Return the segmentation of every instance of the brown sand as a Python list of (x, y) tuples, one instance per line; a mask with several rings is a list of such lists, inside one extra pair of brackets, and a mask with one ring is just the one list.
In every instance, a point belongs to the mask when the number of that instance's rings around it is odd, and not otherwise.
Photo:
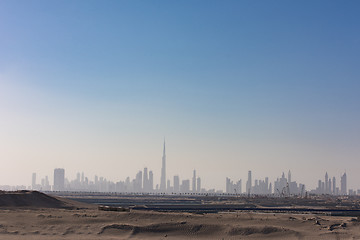
[(197, 214), (179, 213), (163, 213), (142, 211), (120, 212), (107, 212), (94, 209), (71, 210), (63, 209), (14, 209), (8, 210), (2, 209), (0, 213), (0, 239), (130, 239), (190, 239), (259, 239), (263, 238), (272, 239), (360, 239), (360, 223), (349, 217), (316, 216), (308, 214), (300, 215), (280, 214), (238, 213)]
[[(360, 222), (350, 217), (337, 217), (307, 214), (284, 214), (240, 212), (205, 214), (175, 213), (165, 213), (146, 211), (117, 212), (101, 211), (92, 206), (79, 204), (58, 198), (31, 192), (24, 192), (25, 197), (20, 197), (21, 193), (17, 196), (0, 196), (0, 239), (37, 239), (107, 239), (207, 239), (306, 239), (360, 239)], [(13, 199), (7, 202), (3, 199)]]

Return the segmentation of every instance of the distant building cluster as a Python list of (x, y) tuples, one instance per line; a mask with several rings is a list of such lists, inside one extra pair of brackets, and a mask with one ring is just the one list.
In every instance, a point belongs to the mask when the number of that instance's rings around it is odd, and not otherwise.
[[(246, 189), (242, 192), (242, 181), (241, 179), (234, 183), (230, 178), (226, 178), (226, 193), (231, 194), (263, 195), (288, 196), (303, 196), (306, 192), (305, 185), (300, 183), (299, 184), (295, 181), (292, 181), (291, 173), (289, 170), (287, 178), (283, 172), (281, 177), (276, 179), (274, 182), (273, 188), (267, 177), (263, 180), (255, 180), (253, 185), (252, 178), (252, 173), (250, 170), (248, 173), (248, 178), (246, 184)], [(316, 189), (308, 191), (309, 194), (314, 194), (319, 195), (323, 194), (336, 195), (353, 195), (360, 194), (360, 190), (356, 191), (351, 189), (347, 190), (347, 176), (345, 172), (340, 179), (340, 189), (336, 184), (336, 177), (330, 178), (326, 172), (325, 176), (324, 181), (320, 180), (318, 182), (318, 186)]]
[(242, 192), (242, 181), (241, 179), (239, 180), (235, 183), (233, 181), (232, 182), (230, 178), (226, 178), (226, 193), (237, 194), (241, 194)]
[(241, 179), (234, 183), (230, 178), (226, 178), (226, 193), (231, 194), (253, 194), (262, 195), (271, 194), (272, 190), (272, 186), (267, 177), (263, 180), (258, 180), (257, 178), (254, 182), (254, 186), (252, 183), (252, 172), (248, 170), (248, 179), (247, 179), (245, 191), (242, 191), (242, 181)]
[(277, 194), (285, 196), (296, 195), (303, 195), (305, 190), (305, 185), (300, 183), (299, 185), (296, 181), (292, 181), (291, 174), (291, 173), (289, 169), (288, 176), (286, 179), (284, 172), (281, 178), (277, 178), (277, 179), (274, 183), (274, 193), (279, 193)]
[(37, 184), (37, 177), (36, 173), (33, 173), (32, 176), (32, 189), (40, 190), (40, 189), (44, 191), (49, 191), (51, 190), (51, 186), (49, 182), (48, 176), (44, 177), (46, 178), (41, 179), (41, 184)]
[(246, 187), (244, 191), (242, 191), (242, 181), (241, 179), (239, 180), (235, 183), (232, 182), (230, 178), (226, 178), (226, 193), (231, 194), (245, 194), (249, 195), (253, 194), (260, 195), (268, 195), (272, 193), (272, 185), (269, 181), (268, 177), (265, 177), (265, 179), (255, 179), (254, 183), (253, 185), (252, 176), (252, 172), (248, 170), (248, 179), (247, 179), (245, 187)]
[[(76, 179), (69, 181), (65, 176), (65, 170), (60, 168), (54, 169), (54, 183), (51, 185), (47, 176), (38, 183), (36, 172), (32, 176), (32, 183), (31, 188), (35, 190), (50, 191), (73, 191), (135, 193), (161, 193), (165, 194), (194, 193), (202, 193), (223, 194), (223, 191), (213, 189), (207, 190), (201, 187), (202, 181), (194, 169), (192, 179), (183, 179), (182, 181), (178, 175), (173, 176), (172, 183), (166, 174), (166, 157), (165, 140), (164, 142), (160, 183), (154, 186), (154, 176), (152, 171), (147, 168), (137, 173), (134, 179), (127, 178), (123, 181), (114, 182), (110, 181), (105, 178), (96, 176), (91, 180), (82, 173), (77, 173)], [(283, 172), (281, 177), (277, 178), (272, 184), (267, 176), (263, 179), (252, 179), (252, 172), (248, 170), (248, 177), (245, 185), (245, 189), (242, 188), (242, 180), (240, 179), (235, 182), (227, 177), (226, 179), (225, 194), (262, 195), (285, 196), (303, 196), (308, 193), (310, 194), (349, 195), (360, 194), (360, 190), (347, 189), (347, 176), (345, 172), (340, 178), (340, 187), (337, 186), (335, 177), (329, 177), (327, 172), (323, 180), (319, 180), (316, 189), (308, 191), (305, 190), (305, 185), (292, 180), (290, 169), (287, 175), (287, 178)], [(11, 187), (9, 186), (0, 186), (0, 189), (9, 190), (25, 189), (24, 186)]]
[(36, 173), (33, 173), (32, 178), (32, 184), (31, 188), (35, 190), (50, 191), (77, 191), (100, 192), (115, 192), (154, 193), (204, 193), (208, 192), (212, 193), (216, 193), (215, 189), (207, 190), (201, 187), (201, 178), (196, 174), (196, 170), (193, 171), (193, 176), (191, 180), (189, 179), (180, 180), (180, 178), (177, 174), (173, 178), (173, 182), (166, 177), (166, 160), (165, 141), (163, 151), (161, 175), (160, 182), (160, 187), (157, 183), (154, 187), (154, 176), (152, 171), (147, 168), (137, 173), (134, 179), (131, 180), (129, 176), (123, 181), (114, 182), (110, 181), (105, 178), (96, 176), (91, 180), (82, 173), (77, 173), (76, 179), (69, 181), (65, 176), (65, 170), (60, 168), (54, 169), (54, 180), (53, 185), (50, 185), (48, 177), (41, 179), (41, 183), (37, 183), (37, 177)]
[[(338, 187), (337, 186), (335, 177), (329, 177), (327, 171), (324, 178), (324, 181), (320, 180), (318, 180), (318, 185), (316, 189), (311, 191), (311, 193), (320, 194), (340, 195), (355, 195), (357, 192), (351, 189), (348, 192), (347, 183), (347, 176), (345, 172), (340, 178), (340, 188)], [(357, 193), (360, 193), (359, 189)]]

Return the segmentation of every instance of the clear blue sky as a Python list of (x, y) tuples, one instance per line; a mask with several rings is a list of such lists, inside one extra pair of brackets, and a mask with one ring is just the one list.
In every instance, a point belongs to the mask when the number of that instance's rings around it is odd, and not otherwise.
[(91, 176), (96, 173), (115, 181), (122, 180), (129, 175), (134, 178), (136, 171), (146, 166), (154, 170), (156, 183), (160, 178), (160, 170), (163, 136), (168, 140), (168, 175), (179, 174), (183, 178), (190, 177), (194, 167), (202, 177), (205, 187), (224, 188), (226, 176), (245, 179), (248, 170), (253, 170), (255, 178), (268, 176), (273, 180), (283, 171), (292, 170), (294, 179), (313, 187), (326, 172), (338, 178), (345, 169), (348, 173), (350, 187), (360, 188), (358, 173), (360, 166), (360, 30), (360, 1), (132, 1), (18, 1), (2, 0), (0, 5), (0, 158), (3, 164), (0, 170), (0, 184), (29, 184), (32, 172), (51, 176), (54, 167), (65, 167), (69, 178), (73, 178), (76, 171), (83, 171)]

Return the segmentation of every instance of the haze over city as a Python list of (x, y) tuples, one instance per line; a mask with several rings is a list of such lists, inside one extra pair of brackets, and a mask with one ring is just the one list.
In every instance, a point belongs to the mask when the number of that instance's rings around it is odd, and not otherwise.
[(53, 168), (65, 168), (68, 179), (76, 179), (76, 172), (83, 172), (93, 179), (95, 175), (103, 176), (112, 181), (123, 181), (129, 176), (133, 179), (138, 171), (146, 167), (154, 172), (154, 184), (160, 184), (163, 142), (166, 137), (167, 176), (181, 175), (183, 179), (191, 179), (195, 168), (205, 188), (225, 189), (225, 179), (243, 180), (243, 188), (250, 169), (254, 178), (269, 177), (270, 182), (291, 170), (292, 178), (314, 190), (326, 172), (339, 181), (342, 174), (347, 172), (349, 188), (359, 189), (360, 146), (360, 86), (359, 77), (360, 39), (358, 10), (360, 3), (352, 1), (345, 4), (339, 1), (313, 2), (277, 2), (225, 1), (140, 2), (136, 1), (63, 1), (59, 2), (37, 1), (0, 1), (0, 157), (2, 164), (0, 171), (0, 185), (30, 185), (32, 173), (36, 172), (39, 178), (49, 176), (52, 183)]
[(61, 168), (54, 169), (53, 178), (53, 184), (51, 184), (48, 176), (38, 179), (37, 173), (32, 174), (31, 186), (16, 186), (0, 185), (0, 189), (4, 189), (8, 191), (26, 189), (41, 191), (63, 193), (64, 192), (76, 193), (83, 192), (94, 193), (125, 194), (146, 195), (150, 194), (161, 195), (165, 194), (170, 195), (174, 194), (179, 195), (185, 194), (198, 195), (223, 195), (221, 194), (240, 196), (261, 196), (307, 198), (308, 194), (317, 195), (321, 195), (326, 194), (329, 198), (329, 195), (340, 196), (348, 195), (352, 196), (360, 194), (360, 189), (348, 189), (347, 176), (345, 171), (337, 181), (335, 176), (331, 177), (326, 171), (324, 178), (318, 180), (318, 186), (314, 189), (306, 188), (305, 184), (297, 182), (292, 176), (290, 169), (286, 176), (284, 172), (273, 182), (266, 176), (259, 179), (253, 179), (252, 171), (248, 171), (245, 187), (241, 178), (234, 181), (227, 177), (225, 183), (225, 191), (221, 189), (207, 189), (203, 187), (201, 178), (194, 169), (193, 174), (191, 179), (185, 179), (178, 175), (170, 176), (167, 173), (166, 144), (164, 140), (160, 182), (157, 184), (154, 180), (154, 172), (146, 167), (142, 170), (139, 170), (134, 178), (127, 177), (124, 181), (110, 181), (105, 177), (95, 175), (93, 180), (83, 173), (78, 172), (75, 179), (66, 178), (65, 169)]

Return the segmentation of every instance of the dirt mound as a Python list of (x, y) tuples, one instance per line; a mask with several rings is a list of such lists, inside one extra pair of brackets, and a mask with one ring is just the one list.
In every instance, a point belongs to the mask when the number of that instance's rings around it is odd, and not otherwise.
[(218, 235), (226, 235), (230, 237), (241, 236), (246, 236), (255, 234), (260, 235), (279, 234), (283, 235), (286, 234), (295, 235), (298, 233), (289, 229), (284, 228), (280, 228), (272, 226), (264, 226), (260, 227), (256, 226), (238, 227), (232, 227), (214, 224), (190, 224), (186, 222), (178, 222), (176, 223), (164, 223), (147, 225), (143, 226), (139, 226), (124, 224), (113, 224), (104, 226), (98, 234), (115, 235), (120, 236), (120, 235), (129, 237), (152, 236), (160, 235), (165, 236), (182, 236), (203, 238), (210, 237)]
[(160, 234), (164, 235), (181, 236), (201, 236), (222, 232), (222, 227), (217, 225), (199, 224), (189, 224), (185, 222), (179, 222), (175, 223), (164, 223), (147, 225), (143, 226), (139, 226), (123, 224), (115, 224), (104, 226), (98, 234), (103, 234), (118, 235), (125, 234), (133, 236), (136, 235)]
[(24, 190), (20, 191), (13, 191), (9, 192), (5, 191), (0, 191), (0, 208), (25, 207), (34, 208), (32, 207), (41, 208), (59, 208), (74, 209), (79, 207), (75, 203), (68, 200), (62, 199), (55, 197), (53, 197), (37, 191), (29, 191)]
[(231, 229), (230, 230), (228, 233), (230, 235), (243, 235), (262, 234), (267, 234), (283, 232), (292, 232), (291, 230), (287, 229), (270, 226), (266, 226), (262, 227), (235, 227)]

